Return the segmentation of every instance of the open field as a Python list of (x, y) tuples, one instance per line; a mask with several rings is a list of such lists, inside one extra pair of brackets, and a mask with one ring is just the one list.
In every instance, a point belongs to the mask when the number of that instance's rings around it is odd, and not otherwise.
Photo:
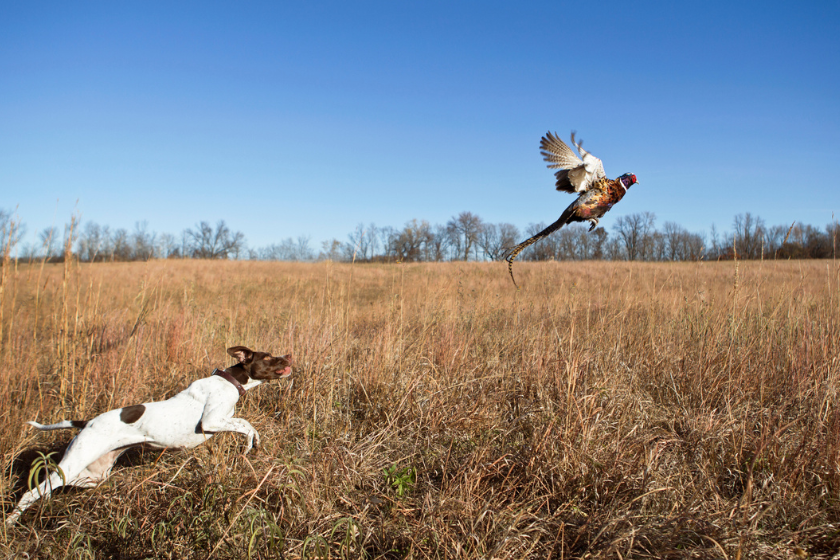
[(121, 459), (111, 478), (97, 489), (63, 491), (29, 509), (15, 528), (2, 530), (0, 554), (22, 552), (38, 558), (538, 558), (830, 558), (840, 547), (840, 277), (835, 261), (649, 264), (596, 262), (515, 264), (520, 291), (513, 288), (504, 263), (364, 265), (244, 262), (154, 261), (147, 263), (6, 267), (0, 323), (0, 457), (0, 493), (7, 513), (23, 490), (37, 452), (62, 451), (72, 432), (35, 433), (24, 421), (89, 418), (110, 408), (169, 397), (219, 366), (232, 364), (224, 349), (238, 344), (296, 356), (295, 380), (261, 386), (242, 398), (237, 413), (261, 431), (262, 447), (243, 457), (243, 437), (225, 434), (192, 451), (130, 452)]

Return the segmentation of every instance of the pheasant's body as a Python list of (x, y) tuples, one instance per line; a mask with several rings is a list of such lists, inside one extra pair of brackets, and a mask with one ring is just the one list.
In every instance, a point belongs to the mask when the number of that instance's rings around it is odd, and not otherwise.
[(611, 180), (601, 179), (586, 191), (581, 194), (566, 210), (571, 212), (570, 217), (566, 223), (586, 221), (603, 217), (614, 205), (623, 198), (627, 191), (619, 179)]
[(607, 179), (600, 159), (582, 149), (581, 144), (576, 142), (572, 132), (572, 143), (582, 155), (582, 159), (577, 157), (567, 145), (555, 135), (549, 133), (541, 141), (542, 154), (545, 160), (550, 162), (548, 168), (561, 168), (555, 173), (557, 190), (580, 194), (576, 200), (566, 208), (559, 219), (540, 232), (513, 248), (507, 257), (511, 278), (513, 279), (512, 267), (513, 261), (522, 250), (569, 223), (587, 221), (591, 223), (590, 232), (596, 227), (600, 219), (619, 201), (623, 198), (629, 187), (637, 182), (635, 175), (627, 173), (613, 180)]

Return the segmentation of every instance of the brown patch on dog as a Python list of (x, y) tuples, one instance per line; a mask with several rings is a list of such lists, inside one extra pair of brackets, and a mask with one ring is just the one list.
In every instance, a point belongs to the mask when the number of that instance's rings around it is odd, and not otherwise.
[(145, 411), (145, 405), (134, 405), (123, 408), (120, 413), (120, 420), (126, 424), (132, 424), (141, 418)]
[(71, 425), (75, 428), (81, 429), (87, 426), (87, 421), (85, 421), (73, 420), (72, 422), (71, 420)]

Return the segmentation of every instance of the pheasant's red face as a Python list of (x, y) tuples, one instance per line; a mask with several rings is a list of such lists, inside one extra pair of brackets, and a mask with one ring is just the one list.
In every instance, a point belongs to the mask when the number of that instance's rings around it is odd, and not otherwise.
[(627, 188), (637, 183), (637, 179), (635, 174), (627, 173), (619, 177), (619, 180), (624, 187)]

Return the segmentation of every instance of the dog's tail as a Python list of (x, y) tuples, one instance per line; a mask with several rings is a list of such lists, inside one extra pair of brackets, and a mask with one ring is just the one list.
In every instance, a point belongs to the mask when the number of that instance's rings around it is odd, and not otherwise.
[(45, 425), (32, 421), (27, 422), (32, 426), (40, 430), (45, 431), (64, 429), (69, 429), (73, 428), (77, 429), (81, 429), (85, 427), (88, 421), (71, 420), (73, 421), (64, 420), (64, 421), (55, 424)]

